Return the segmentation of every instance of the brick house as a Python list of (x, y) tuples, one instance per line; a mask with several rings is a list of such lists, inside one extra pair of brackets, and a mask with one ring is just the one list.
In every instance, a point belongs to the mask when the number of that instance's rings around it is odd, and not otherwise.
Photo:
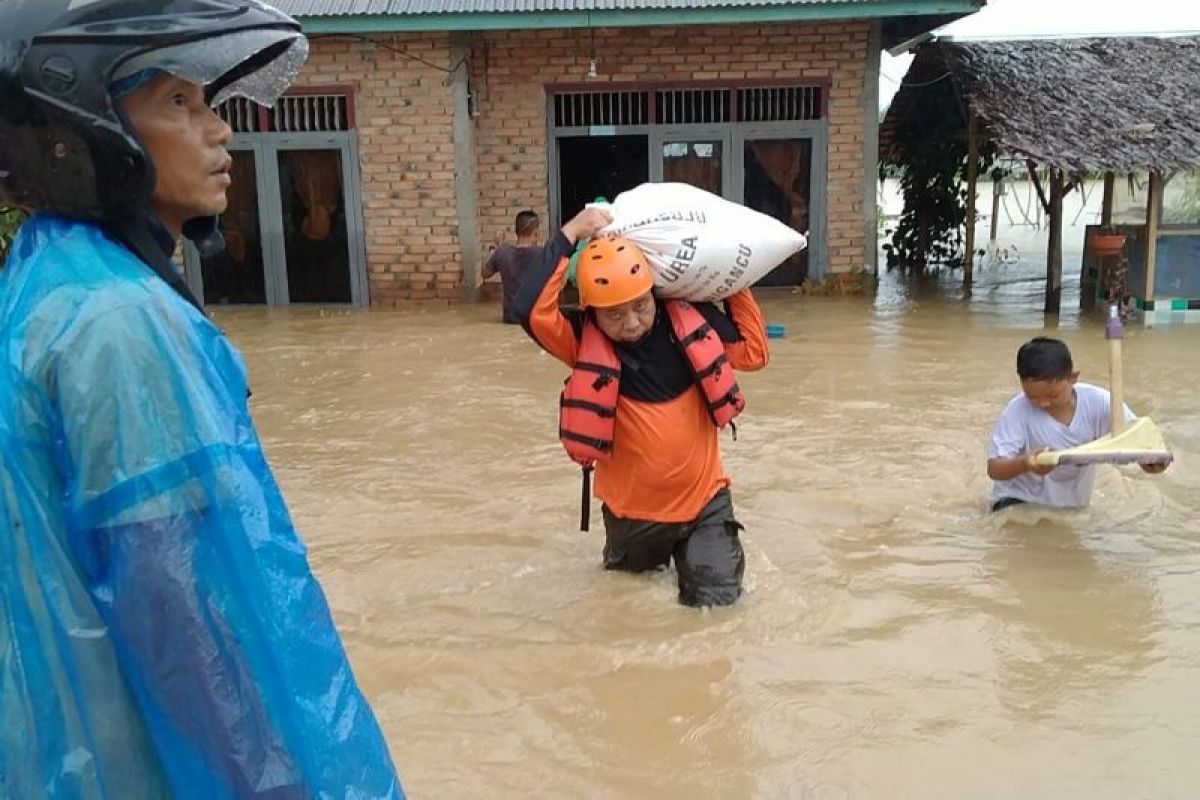
[(228, 248), (216, 257), (188, 253), (188, 277), (207, 303), (344, 303), (382, 306), (474, 296), (479, 290), (478, 267), (486, 245), (522, 208), (533, 208), (551, 231), (596, 195), (608, 196), (647, 180), (686, 180), (811, 232), (811, 247), (764, 279), (764, 285), (790, 285), (872, 269), (876, 255), (875, 198), (879, 53), (980, 8), (981, 0), (290, 0), (274, 3), (301, 20), (311, 40), (311, 56), (294, 89), (271, 110), (234, 102), (220, 109), (234, 129), (235, 182), (224, 223)]

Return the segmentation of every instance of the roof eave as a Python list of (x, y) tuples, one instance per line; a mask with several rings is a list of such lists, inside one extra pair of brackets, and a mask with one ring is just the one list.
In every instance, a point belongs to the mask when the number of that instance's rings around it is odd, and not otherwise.
[(1042, 168), (1058, 169), (1069, 174), (1100, 174), (1111, 172), (1117, 175), (1126, 175), (1152, 172), (1167, 173), (1178, 171), (1195, 171), (1200, 169), (1200, 156), (1192, 159), (1169, 156), (1154, 158), (1107, 158), (1102, 154), (1086, 153), (1064, 154), (1035, 152), (1021, 148), (1009, 148), (997, 142), (997, 152), (1000, 157), (1022, 162), (1029, 161)]
[(980, 10), (980, 0), (908, 0), (898, 3), (885, 0), (866, 0), (854, 3), (798, 3), (790, 5), (730, 7), (688, 9), (641, 9), (520, 12), (481, 12), (398, 15), (348, 15), (299, 17), (304, 30), (308, 34), (354, 33), (361, 34), (404, 32), (518, 30), (605, 27), (638, 27), (793, 22), (936, 15), (966, 15)]

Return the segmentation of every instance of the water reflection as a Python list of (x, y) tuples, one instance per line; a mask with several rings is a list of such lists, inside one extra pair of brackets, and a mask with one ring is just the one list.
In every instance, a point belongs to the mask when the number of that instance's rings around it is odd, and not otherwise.
[(1103, 702), (1123, 686), (1141, 680), (1154, 659), (1154, 641), (1159, 628), (1157, 595), (1136, 554), (1125, 552), (1106, 552), (1104, 536), (1089, 533), (1087, 514), (1016, 509), (993, 520), (997, 538), (983, 559), (985, 576), (998, 582), (1003, 594), (992, 608), (992, 624), (998, 627), (995, 637), (1000, 699), (1009, 712), (1025, 720), (1051, 720), (1070, 715), (1070, 707), (1087, 695), (1087, 702)]
[[(1190, 366), (1200, 345), (1200, 328), (1131, 329), (1125, 345), (1127, 400), (1159, 423), (1176, 452), (1177, 463), (1159, 479), (1105, 468), (1087, 511), (1032, 518), (988, 514), (983, 448), (994, 417), (1017, 389), (1012, 362), (1018, 345), (1046, 326), (1027, 285), (982, 274), (969, 303), (955, 297), (951, 278), (931, 275), (883, 289), (878, 300), (805, 298), (785, 290), (762, 293), (768, 321), (788, 326), (768, 370), (743, 377), (749, 404), (737, 441), (722, 442), (746, 536), (748, 596), (734, 609), (704, 614), (676, 606), (671, 575), (623, 576), (600, 570), (601, 536), (577, 531), (578, 475), (557, 444), (555, 399), (566, 371), (483, 306), (389, 313), (218, 309), (216, 316), (248, 358), (263, 438), (358, 670), (414, 797), (1184, 797), (1200, 784), (1200, 704), (1195, 665), (1200, 662), (1199, 414)], [(1104, 381), (1105, 347), (1097, 320), (1065, 314), (1056, 323), (1087, 378)]]

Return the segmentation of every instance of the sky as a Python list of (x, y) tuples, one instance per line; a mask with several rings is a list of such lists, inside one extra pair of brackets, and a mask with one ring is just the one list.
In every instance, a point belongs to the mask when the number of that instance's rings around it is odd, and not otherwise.
[[(1102, 35), (1159, 35), (1200, 34), (1200, 0), (989, 0), (984, 10), (934, 31), (937, 36), (965, 40), (1091, 36)], [(911, 55), (892, 57), (885, 51), (882, 57), (880, 83), (880, 107), (885, 107), (891, 100), (911, 62)]]

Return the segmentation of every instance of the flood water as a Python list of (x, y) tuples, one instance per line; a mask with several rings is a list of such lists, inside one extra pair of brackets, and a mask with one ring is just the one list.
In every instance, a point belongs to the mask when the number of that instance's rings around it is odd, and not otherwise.
[(984, 450), (993, 419), (1016, 390), (1015, 348), (1042, 331), (1068, 340), (1084, 378), (1106, 384), (1106, 350), (1099, 318), (1074, 313), (1043, 320), (1037, 272), (996, 264), (982, 270), (969, 300), (952, 277), (887, 278), (877, 298), (809, 298), (785, 292), (760, 294), (769, 322), (787, 325), (768, 370), (741, 378), (750, 406), (722, 446), (745, 536), (748, 595), (734, 608), (702, 613), (676, 605), (673, 573), (634, 577), (600, 570), (601, 522), (595, 507), (592, 534), (578, 532), (579, 475), (556, 443), (556, 397), (567, 371), (485, 306), (391, 312), (226, 310), (215, 315), (249, 359), (257, 422), (365, 691), (374, 703), (410, 797), (421, 798), (1182, 798), (1200, 794), (1200, 409), (1195, 395), (1200, 326), (1131, 328), (1125, 343), (1126, 401), (1158, 422), (1176, 454), (1175, 465), (1159, 478), (1103, 466), (1090, 509), (988, 513)]

